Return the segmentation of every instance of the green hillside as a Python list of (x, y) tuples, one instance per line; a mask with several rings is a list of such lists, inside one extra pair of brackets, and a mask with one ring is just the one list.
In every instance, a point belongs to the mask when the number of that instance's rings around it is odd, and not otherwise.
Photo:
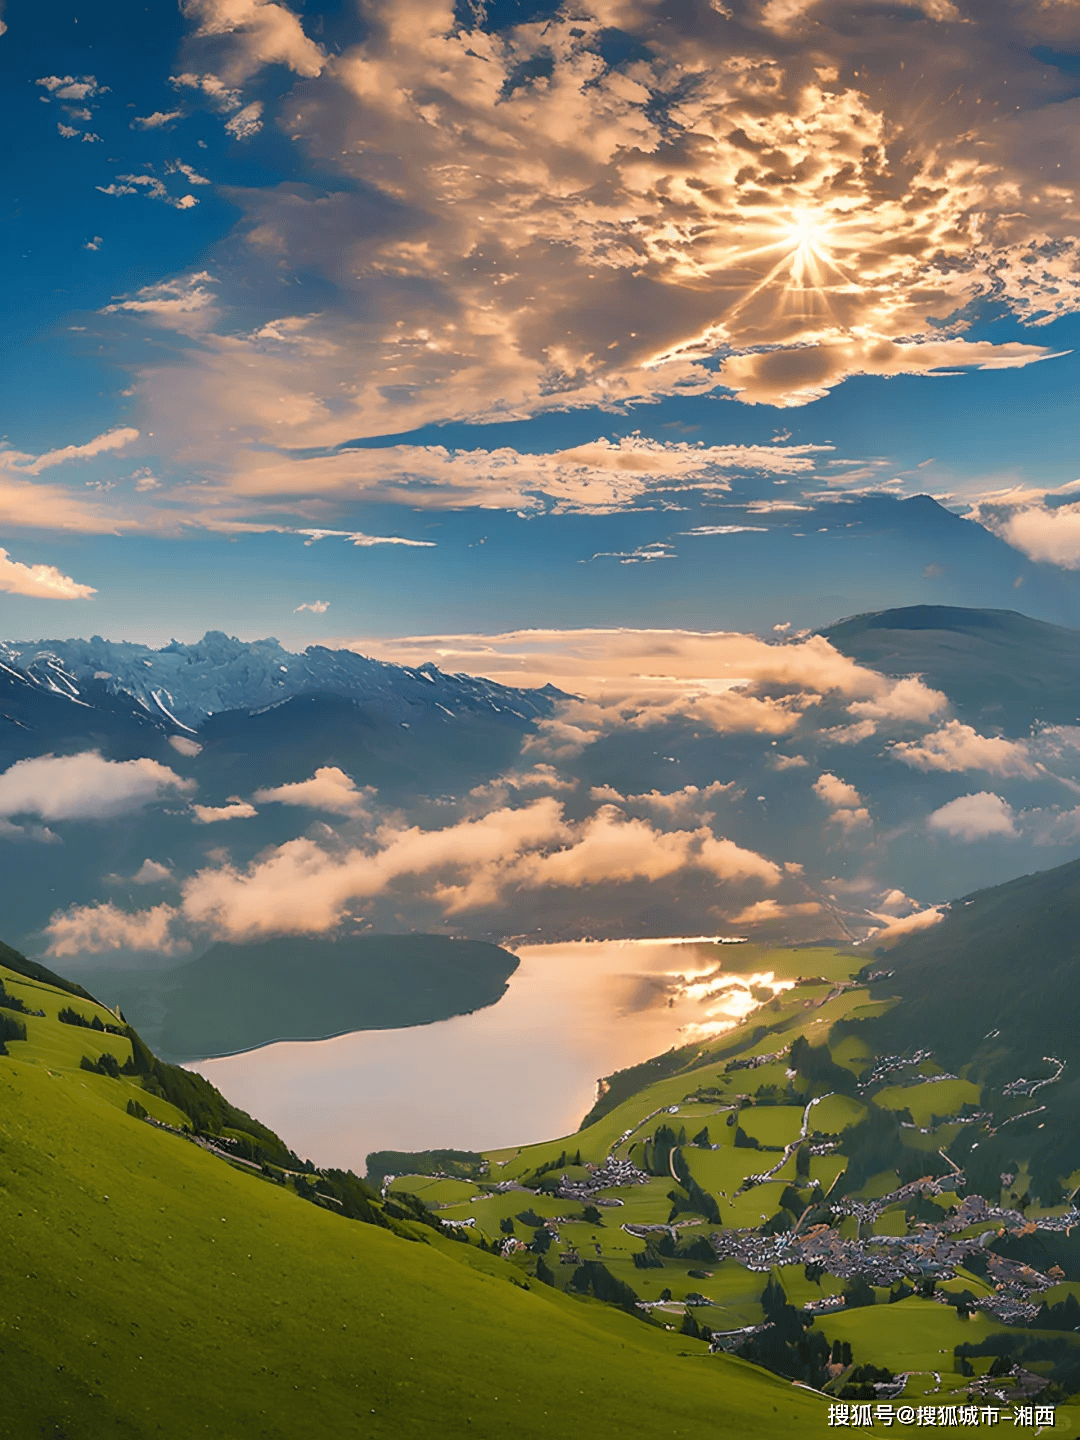
[(332, 939), (316, 937), (281, 937), (242, 945), (219, 941), (197, 959), (159, 970), (96, 969), (83, 974), (89, 988), (120, 1007), (161, 1055), (184, 1060), (229, 1054), (284, 1039), (317, 1039), (361, 1029), (393, 1028), (434, 1022), (497, 1003), (518, 963), (516, 956), (494, 944), (433, 935), (366, 935)]
[[(138, 1074), (139, 1037), (94, 1029), (93, 1022), (121, 1028), (109, 1010), (0, 965), (7, 1053), (0, 1058), (0, 1229), (6, 1238), (0, 1326), (4, 1440), (116, 1437), (284, 1437), (307, 1431), (334, 1436), (542, 1436), (575, 1423), (602, 1437), (702, 1434), (720, 1422), (727, 1433), (761, 1437), (820, 1423), (821, 1401), (737, 1360), (709, 1355), (704, 1345), (591, 1300), (566, 1297), (473, 1243), (456, 1241), (408, 1217), (423, 1210), (371, 1197), (373, 1224), (346, 1219), (333, 1194), (355, 1199), (363, 1187), (346, 1179), (224, 1159), (179, 1132), (192, 1118), (147, 1087), (174, 1085), (169, 1066)], [(81, 1068), (82, 1055), (113, 1057), (119, 1076)], [(224, 1124), (210, 1140), (220, 1149), (242, 1129)], [(60, 1022), (59, 1014), (74, 1007), (89, 1025)], [(218, 1097), (219, 1118), (246, 1120)], [(286, 1148), (266, 1131), (260, 1153)], [(172, 1132), (128, 1112), (141, 1106)]]

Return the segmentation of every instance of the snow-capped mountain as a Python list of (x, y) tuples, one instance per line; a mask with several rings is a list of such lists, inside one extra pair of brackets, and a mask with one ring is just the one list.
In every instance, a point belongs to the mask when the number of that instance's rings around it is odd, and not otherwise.
[(350, 651), (310, 645), (301, 655), (285, 650), (275, 638), (244, 642), (213, 630), (192, 646), (175, 641), (160, 649), (127, 642), (115, 643), (99, 638), (0, 643), (0, 662), (43, 690), (78, 701), (91, 692), (133, 697), (148, 714), (192, 732), (198, 730), (208, 717), (229, 711), (258, 711), (302, 695), (331, 694), (365, 704), (385, 719), (408, 725), (410, 714), (438, 710), (450, 717), (483, 714), (498, 717), (512, 728), (524, 728), (549, 714), (560, 693), (549, 686), (539, 689), (517, 689), (467, 675), (445, 674), (432, 665), (411, 668), (373, 660)]

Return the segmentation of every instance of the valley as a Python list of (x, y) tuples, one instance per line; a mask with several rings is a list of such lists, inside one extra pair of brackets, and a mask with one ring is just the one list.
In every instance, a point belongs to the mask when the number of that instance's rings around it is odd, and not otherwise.
[[(937, 1054), (915, 1021), (902, 1022), (910, 972), (928, 995), (921, 957), (930, 937), (911, 936), (877, 958), (826, 945), (767, 953), (772, 973), (790, 980), (732, 1028), (607, 1077), (581, 1127), (549, 1141), (484, 1150), (377, 1151), (368, 1155), (366, 1178), (306, 1162), (195, 1075), (158, 1062), (120, 1017), (11, 950), (3, 954), (5, 1048), (0, 1077), (12, 1093), (4, 1112), (5, 1204), (18, 1237), (67, 1213), (72, 1236), (92, 1237), (90, 1248), (20, 1242), (19, 1255), (36, 1255), (3, 1343), (43, 1365), (60, 1311), (89, 1338), (63, 1342), (86, 1399), (109, 1397), (138, 1435), (138, 1406), (100, 1374), (139, 1376), (149, 1348), (158, 1382), (194, 1361), (179, 1300), (155, 1309), (154, 1339), (116, 1314), (107, 1268), (123, 1264), (128, 1283), (197, 1254), (213, 1312), (242, 1339), (245, 1309), (265, 1280), (228, 1237), (269, 1263), (287, 1229), (319, 1311), (298, 1310), (326, 1343), (307, 1380), (294, 1327), (267, 1343), (245, 1421), (252, 1434), (279, 1434), (254, 1397), (284, 1376), (324, 1414), (347, 1414), (350, 1385), (404, 1433), (423, 1433), (424, 1407), (451, 1363), (479, 1424), (498, 1427), (495, 1394), (524, 1434), (523, 1405), (546, 1424), (552, 1417), (490, 1333), (480, 1343), (499, 1386), (469, 1390), (472, 1361), (452, 1349), (478, 1325), (512, 1326), (516, 1347), (570, 1344), (620, 1390), (618, 1405), (580, 1384), (596, 1433), (651, 1434), (642, 1386), (662, 1385), (675, 1434), (720, 1385), (743, 1434), (769, 1423), (769, 1384), (786, 1383), (787, 1424), (825, 1424), (825, 1405), (998, 1407), (1004, 1416), (1053, 1405), (1061, 1434), (1080, 1430), (1080, 1230), (1069, 1074), (1080, 1063), (1075, 1038), (1031, 1063), (1042, 1038), (1003, 1023), (991, 1049)], [(1045, 914), (1054, 895), (1071, 915), (1072, 865), (957, 903), (933, 934), (938, 999), (962, 972), (965, 937), (986, 914), (1003, 937), (1024, 906)], [(333, 1348), (356, 1336), (389, 1284), (398, 1326), (389, 1392), (364, 1342), (365, 1370)], [(711, 946), (714, 962), (761, 971), (765, 957), (742, 947)], [(80, 1296), (98, 1266), (107, 1285), (93, 1326)], [(1033, 1001), (1055, 967), (1026, 967)], [(321, 1267), (344, 1245), (352, 1258), (333, 1279)], [(377, 1289), (352, 1294), (352, 1273)], [(108, 1341), (100, 1361), (79, 1358)], [(410, 1295), (425, 1309), (409, 1322)], [(415, 1323), (426, 1340), (403, 1339)]]

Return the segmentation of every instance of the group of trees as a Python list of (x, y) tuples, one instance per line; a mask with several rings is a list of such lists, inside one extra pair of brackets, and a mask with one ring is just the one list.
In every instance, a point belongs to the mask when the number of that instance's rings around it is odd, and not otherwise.
[(788, 1303), (786, 1293), (779, 1281), (770, 1278), (761, 1297), (761, 1304), (768, 1324), (767, 1328), (748, 1338), (735, 1352), (741, 1358), (749, 1360), (788, 1378), (802, 1381), (819, 1389), (830, 1379), (828, 1367), (831, 1362), (831, 1350), (826, 1337), (814, 1328), (813, 1316), (796, 1309)]
[(89, 1020), (80, 1012), (71, 1007), (65, 1007), (59, 1011), (58, 1018), (61, 1023), (95, 1030), (99, 1032), (117, 1035), (126, 1035), (128, 1029), (100, 1021), (100, 1017), (96, 1014)]

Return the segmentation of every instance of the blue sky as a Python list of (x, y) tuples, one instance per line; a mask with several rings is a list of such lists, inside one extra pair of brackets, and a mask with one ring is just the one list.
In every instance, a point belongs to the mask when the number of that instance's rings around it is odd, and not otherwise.
[[(933, 0), (898, 8), (777, 0), (663, 7), (612, 0), (569, 11), (518, 4), (459, 10), (392, 0), (367, 6), (192, 0), (181, 6), (38, 7), (8, 0), (0, 60), (18, 145), (7, 157), (3, 385), (0, 466), (0, 631), (15, 638), (92, 633), (159, 643), (216, 628), (295, 643), (541, 627), (619, 626), (757, 630), (818, 625), (856, 610), (927, 601), (1008, 605), (1069, 624), (1080, 548), (1076, 460), (1080, 290), (1075, 7), (1022, 2), (993, 11)], [(924, 492), (969, 521), (959, 529), (898, 502)]]

